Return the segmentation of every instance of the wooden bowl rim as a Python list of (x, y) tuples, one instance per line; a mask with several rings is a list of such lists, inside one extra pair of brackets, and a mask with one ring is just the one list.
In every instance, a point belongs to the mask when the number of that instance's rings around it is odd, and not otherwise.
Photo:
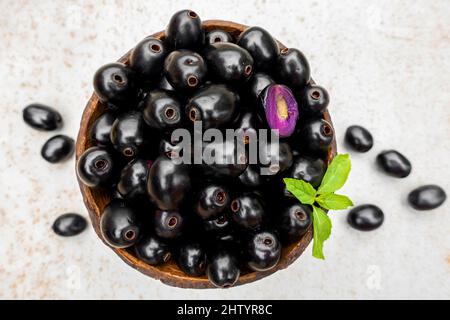
[[(153, 266), (145, 263), (131, 254), (125, 249), (110, 248), (124, 261), (129, 265), (144, 274), (160, 281), (168, 285), (183, 288), (215, 288), (208, 280), (206, 276), (198, 277), (193, 277), (176, 272), (178, 268), (172, 260), (172, 263), (176, 269), (161, 270), (161, 266)], [(252, 272), (241, 275), (236, 285), (241, 285), (255, 281), (286, 268), (296, 260), (303, 252), (312, 240), (313, 234), (312, 225), (303, 237), (298, 242), (283, 249), (282, 257), (276, 267), (268, 271), (260, 272)], [(90, 147), (88, 138), (91, 125), (95, 121), (94, 114), (99, 107), (103, 108), (97, 96), (93, 93), (84, 110), (81, 121), (76, 144), (76, 161), (86, 149)], [(107, 245), (102, 236), (99, 226), (99, 222), (102, 210), (97, 203), (97, 199), (94, 197), (92, 189), (86, 186), (78, 179), (79, 186), (87, 209), (95, 231), (99, 238)], [(202, 23), (206, 30), (221, 29), (231, 33), (237, 35), (244, 31), (248, 26), (228, 21), (220, 20), (207, 20)], [(335, 138), (328, 154), (328, 164), (337, 152), (336, 143)], [(118, 60), (119, 62), (128, 63), (131, 50)], [(164, 31), (160, 31), (150, 36), (158, 38), (164, 38)], [(332, 125), (331, 119), (327, 110), (324, 114), (324, 118)], [(281, 50), (286, 47), (278, 41)]]

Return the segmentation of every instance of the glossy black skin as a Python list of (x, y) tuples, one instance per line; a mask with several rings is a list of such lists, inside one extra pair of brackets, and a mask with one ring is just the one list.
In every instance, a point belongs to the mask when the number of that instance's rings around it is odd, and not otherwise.
[(279, 54), (279, 48), (277, 43), (273, 37), (264, 29), (260, 27), (250, 27), (241, 33), (237, 41), (237, 45), (242, 47), (250, 53), (254, 60), (255, 67), (259, 70), (269, 70), (273, 68), (276, 60)]
[(334, 130), (329, 122), (323, 119), (317, 118), (319, 119), (313, 119), (304, 124), (300, 132), (300, 136), (303, 141), (305, 145), (310, 151), (317, 152), (327, 152), (331, 146), (334, 138)]
[(305, 114), (312, 115), (319, 115), (323, 113), (327, 108), (330, 100), (329, 95), (326, 89), (318, 85), (308, 84), (305, 89), (303, 89), (297, 98), (299, 103), (300, 111)]
[(259, 161), (262, 167), (267, 168), (271, 174), (275, 174), (286, 171), (292, 166), (293, 162), (293, 156), (291, 148), (287, 142), (280, 142), (278, 148), (278, 154), (276, 151), (276, 147), (271, 143), (267, 143), (265, 148), (259, 149)]
[(183, 156), (183, 152), (182, 148), (178, 144), (178, 142), (172, 142), (164, 138), (162, 138), (160, 142), (159, 149), (159, 154), (163, 154), (169, 158), (173, 159), (176, 158)]
[(112, 144), (116, 150), (122, 154), (123, 156), (131, 158), (137, 156), (145, 143), (145, 123), (141, 112), (134, 111), (130, 111), (119, 116), (113, 124), (111, 131), (110, 137)]
[(202, 222), (203, 228), (206, 231), (212, 233), (221, 234), (225, 231), (229, 230), (230, 228), (230, 222), (226, 214), (223, 214), (218, 217), (212, 220), (205, 220)]
[(244, 172), (248, 165), (248, 157), (243, 149), (241, 154), (237, 144), (233, 141), (225, 141), (222, 143), (215, 141), (208, 143), (204, 142), (202, 153), (204, 155), (211, 155), (215, 163), (207, 164), (204, 158), (202, 166), (201, 164), (202, 173), (209, 177), (220, 178), (238, 177), (240, 175)]
[(219, 42), (207, 46), (203, 54), (208, 66), (208, 71), (216, 80), (227, 83), (234, 84), (237, 82), (243, 82), (248, 80), (253, 73), (253, 68), (254, 60), (248, 51), (232, 43), (226, 42)]
[(201, 20), (196, 13), (190, 10), (182, 10), (174, 14), (171, 18), (165, 32), (166, 36), (166, 40), (165, 41), (168, 46), (173, 49), (190, 49), (194, 50), (203, 47), (205, 40), (205, 34), (202, 25)]
[(354, 125), (347, 128), (345, 136), (345, 141), (347, 145), (355, 151), (363, 153), (369, 151), (373, 146), (373, 138), (371, 134), (368, 130), (361, 126)]
[(255, 229), (261, 226), (264, 221), (266, 217), (265, 205), (261, 197), (254, 193), (244, 193), (237, 198), (233, 200), (231, 204), (230, 203), (232, 213), (231, 214), (232, 219), (236, 225), (240, 228), (245, 229)]
[(103, 103), (108, 103), (109, 106), (113, 108), (126, 108), (133, 104), (136, 99), (138, 87), (137, 89), (136, 76), (133, 70), (121, 63), (116, 62), (105, 65), (98, 69), (94, 76), (94, 88), (97, 95)]
[(282, 50), (278, 57), (277, 64), (277, 73), (279, 81), (289, 86), (293, 91), (303, 89), (307, 84), (310, 80), (310, 67), (308, 62), (306, 58), (303, 53), (296, 49), (290, 48), (286, 50)]
[(288, 244), (296, 242), (305, 234), (312, 222), (311, 217), (312, 213), (310, 207), (300, 204), (297, 199), (285, 199), (279, 208), (279, 212), (277, 213), (276, 222), (278, 233), (282, 242)]
[(197, 53), (189, 50), (178, 50), (170, 53), (164, 63), (164, 72), (165, 76), (171, 85), (177, 90), (186, 92), (194, 90), (199, 87), (205, 82), (207, 73), (207, 67), (205, 62), (201, 56)]
[(239, 262), (235, 253), (230, 249), (225, 247), (223, 248), (218, 248), (212, 252), (212, 254), (208, 255), (208, 264), (206, 273), (209, 280), (214, 286), (224, 288), (233, 286), (239, 278), (240, 272), (239, 266)]
[(315, 188), (319, 187), (326, 170), (326, 166), (323, 160), (319, 158), (314, 158), (303, 156), (299, 156), (295, 158), (291, 168), (288, 173), (288, 177), (303, 180), (309, 183)]
[(96, 119), (96, 120), (90, 129), (89, 134), (90, 139), (92, 140), (94, 144), (101, 146), (107, 146), (111, 144), (110, 135), (113, 124), (117, 117), (111, 112), (106, 112)]
[(167, 211), (157, 210), (154, 215), (153, 219), (155, 232), (158, 237), (165, 239), (174, 239), (182, 235), (185, 225), (185, 220), (179, 212), (175, 211)]
[(168, 244), (162, 239), (156, 236), (157, 235), (147, 234), (139, 240), (136, 244), (134, 248), (135, 253), (138, 258), (148, 264), (153, 265), (158, 265), (167, 262), (171, 257), (170, 248)]
[(185, 196), (189, 192), (191, 185), (190, 174), (190, 170), (188, 166), (183, 164), (176, 164), (164, 155), (157, 158), (150, 169), (147, 184), (147, 190), (152, 201), (156, 204), (159, 209), (170, 211), (176, 210), (181, 204)]
[(164, 61), (169, 51), (161, 40), (151, 37), (147, 37), (137, 44), (133, 50), (130, 57), (130, 68), (134, 70), (142, 83), (148, 83), (155, 82), (162, 74)]
[(287, 170), (292, 166), (293, 162), (293, 157), (292, 150), (289, 144), (285, 142), (283, 142), (279, 144), (279, 163), (280, 171), (278, 172), (283, 172)]
[(96, 187), (104, 185), (111, 181), (111, 179), (114, 175), (115, 171), (115, 167), (113, 158), (111, 153), (106, 149), (102, 147), (91, 147), (85, 151), (77, 161), (77, 175), (81, 182), (86, 185), (90, 187)]
[(411, 172), (412, 166), (409, 160), (403, 155), (397, 151), (393, 150), (388, 150), (382, 152), (377, 156), (376, 161), (378, 165), (384, 172), (393, 177), (400, 178), (404, 178), (408, 176)]
[(41, 150), (41, 156), (47, 161), (51, 163), (57, 163), (69, 159), (73, 153), (74, 149), (75, 143), (73, 139), (65, 135), (56, 135), (47, 140), (43, 146)]
[(239, 233), (230, 228), (228, 228), (214, 234), (214, 236), (211, 241), (214, 241), (231, 244), (229, 245), (235, 247), (241, 244), (241, 240), (240, 235)]
[(246, 250), (246, 258), (247, 266), (251, 269), (255, 271), (266, 271), (271, 269), (276, 266), (280, 259), (282, 246), (280, 242), (274, 233), (267, 231), (264, 231), (255, 233), (251, 236), (247, 243)]
[(60, 236), (67, 237), (75, 236), (79, 234), (85, 230), (87, 226), (87, 222), (85, 218), (78, 214), (74, 213), (67, 213), (58, 217), (54, 222), (52, 228), (55, 233)]
[(415, 189), (409, 193), (408, 198), (409, 203), (414, 209), (419, 210), (431, 210), (437, 208), (445, 202), (446, 198), (446, 194), (444, 190), (440, 187), (436, 185), (425, 185)]
[(44, 131), (52, 131), (61, 128), (63, 124), (62, 118), (59, 112), (52, 108), (48, 106), (40, 104), (31, 104), (24, 108), (22, 116), (26, 124), (37, 130)]
[(141, 224), (135, 211), (124, 201), (120, 199), (113, 199), (103, 210), (100, 220), (100, 228), (103, 238), (111, 247), (118, 248), (126, 248), (135, 244), (139, 238), (141, 231)]
[(177, 249), (176, 260), (177, 264), (182, 271), (186, 274), (192, 276), (200, 276), (205, 274), (207, 264), (206, 257), (206, 253), (202, 245), (198, 242), (191, 242), (181, 244)]
[(242, 129), (245, 131), (252, 129), (256, 131), (258, 129), (262, 126), (260, 118), (253, 112), (247, 111), (242, 113), (241, 113), (240, 117), (234, 122), (234, 126), (232, 126), (236, 129)]
[(182, 114), (180, 102), (178, 100), (175, 95), (169, 92), (161, 90), (154, 90), (149, 92), (143, 103), (143, 119), (147, 125), (154, 129), (162, 131), (167, 131), (179, 127), (182, 121)]
[(261, 175), (261, 168), (256, 165), (252, 164), (247, 167), (243, 173), (238, 177), (239, 180), (244, 186), (249, 187), (257, 187), (261, 186), (268, 181), (268, 177), (271, 177), (266, 175)]
[(384, 214), (382, 210), (376, 206), (369, 204), (365, 204), (367, 205), (362, 205), (355, 207), (348, 213), (347, 220), (350, 225), (354, 228), (361, 231), (371, 231), (376, 229), (381, 226), (384, 220)]
[(194, 209), (198, 216), (205, 220), (209, 220), (217, 218), (228, 206), (230, 201), (230, 197), (228, 189), (224, 186), (216, 183), (208, 183), (200, 188), (196, 195), (195, 205)]
[(258, 72), (257, 74), (256, 72), (248, 82), (248, 89), (250, 97), (255, 101), (258, 99), (262, 91), (268, 86), (272, 84), (275, 84), (275, 81), (268, 75), (266, 73)]
[(205, 41), (206, 44), (211, 44), (219, 42), (233, 42), (233, 38), (232, 37), (229, 33), (219, 29), (216, 29), (212, 30), (206, 34)]
[(175, 91), (175, 89), (169, 82), (165, 76), (163, 76), (158, 83), (157, 88), (162, 90), (171, 91)]
[(147, 195), (147, 181), (148, 173), (150, 165), (149, 161), (141, 159), (133, 159), (122, 169), (120, 179), (117, 185), (117, 190), (123, 198), (128, 199), (132, 199), (141, 198)]
[(234, 123), (233, 126), (236, 131), (241, 130), (243, 135), (244, 141), (245, 144), (249, 144), (252, 139), (257, 139), (258, 133), (258, 129), (262, 127), (262, 122), (256, 113), (252, 112), (243, 112), (239, 117)]
[(217, 128), (223, 126), (233, 120), (236, 116), (239, 100), (239, 96), (227, 86), (223, 85), (206, 85), (205, 87), (197, 91), (190, 99), (186, 108), (186, 116), (192, 121), (202, 121), (202, 125), (204, 130), (211, 128)]

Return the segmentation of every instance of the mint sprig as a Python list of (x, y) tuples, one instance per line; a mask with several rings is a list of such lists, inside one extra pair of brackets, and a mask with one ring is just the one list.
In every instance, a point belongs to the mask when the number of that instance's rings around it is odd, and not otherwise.
[(344, 210), (353, 205), (352, 201), (346, 196), (337, 194), (329, 193), (325, 194), (322, 194), (316, 197), (315, 199), (318, 204), (323, 208), (330, 210)]
[(312, 218), (314, 239), (313, 248), (313, 256), (319, 259), (324, 259), (323, 248), (323, 244), (330, 236), (332, 227), (332, 223), (326, 212), (322, 209), (333, 210), (342, 210), (354, 205), (351, 200), (346, 196), (333, 193), (343, 187), (347, 179), (351, 169), (351, 162), (348, 154), (337, 154), (328, 167), (326, 172), (322, 180), (321, 184), (317, 190), (309, 183), (305, 181), (291, 178), (284, 178), (287, 189), (303, 204), (312, 206), (313, 213)]
[(325, 259), (323, 252), (323, 245), (324, 241), (328, 239), (331, 233), (332, 225), (331, 219), (328, 216), (325, 211), (320, 208), (316, 206), (313, 206), (313, 231), (314, 235), (313, 248), (313, 256), (319, 259)]
[(328, 168), (316, 193), (323, 194), (332, 193), (342, 188), (346, 181), (350, 172), (351, 168), (351, 163), (350, 158), (348, 154), (337, 154), (334, 158)]
[(305, 181), (291, 178), (285, 178), (284, 181), (287, 187), (288, 191), (292, 193), (301, 203), (306, 204), (313, 205), (315, 201), (316, 191), (313, 186), (309, 183)]

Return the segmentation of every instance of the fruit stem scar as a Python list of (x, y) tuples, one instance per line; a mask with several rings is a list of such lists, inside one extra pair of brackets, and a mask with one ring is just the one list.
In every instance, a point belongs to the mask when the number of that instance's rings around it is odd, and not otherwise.
[(191, 76), (188, 77), (188, 86), (193, 87), (197, 86), (198, 82), (198, 81), (197, 77), (191, 75)]
[(306, 220), (306, 216), (304, 212), (300, 211), (296, 211), (295, 214), (299, 220), (304, 221), (302, 220)]
[(252, 66), (250, 65), (248, 65), (246, 66), (244, 71), (246, 75), (250, 75), (252, 72)]
[(219, 204), (220, 204), (224, 203), (226, 199), (226, 195), (225, 192), (221, 191), (219, 191), (216, 195), (216, 199)]
[(134, 156), (135, 152), (134, 151), (131, 147), (128, 147), (124, 149), (123, 152), (124, 155), (129, 157)]
[(190, 111), (189, 112), (189, 119), (193, 122), (199, 120), (200, 120), (200, 116), (199, 111), (196, 107), (191, 107)]
[(125, 239), (129, 240), (130, 241), (134, 240), (134, 239), (136, 235), (134, 231), (133, 230), (129, 230), (125, 232)]
[(333, 132), (332, 128), (328, 125), (326, 125), (323, 127), (323, 131), (326, 136), (330, 136)]
[(320, 98), (320, 92), (318, 91), (313, 91), (310, 95), (312, 99), (317, 100)]
[(121, 84), (125, 83), (124, 82), (124, 80), (121, 75), (117, 74), (113, 74), (113, 79), (116, 83)]
[(269, 237), (266, 237), (263, 242), (265, 242), (263, 243), (267, 246), (271, 246), (273, 243), (273, 239)]
[(157, 53), (161, 52), (161, 48), (160, 46), (156, 44), (152, 44), (150, 47), (150, 48), (153, 52)]
[(176, 112), (173, 107), (169, 107), (165, 110), (165, 114), (168, 119), (174, 119), (176, 116)]
[(195, 19), (196, 17), (197, 19), (197, 14), (195, 12), (191, 11), (189, 11), (188, 14), (190, 17)]
[(286, 120), (288, 117), (289, 116), (288, 111), (288, 106), (286, 101), (282, 95), (277, 95), (276, 98), (277, 113), (280, 119)]
[(168, 221), (168, 226), (172, 228), (174, 228), (178, 223), (178, 219), (175, 217), (171, 217)]
[(107, 161), (103, 160), (104, 159), (100, 159), (96, 161), (95, 160), (94, 166), (95, 168), (100, 170), (105, 169), (107, 165)]
[(231, 204), (231, 209), (233, 212), (237, 212), (239, 210), (240, 206), (238, 201), (237, 200), (233, 200)]

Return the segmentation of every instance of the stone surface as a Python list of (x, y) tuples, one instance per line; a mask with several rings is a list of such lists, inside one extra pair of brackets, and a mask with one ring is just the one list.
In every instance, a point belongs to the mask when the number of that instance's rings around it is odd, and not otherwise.
[[(450, 297), (450, 200), (434, 211), (425, 214), (412, 210), (406, 203), (407, 193), (419, 185), (436, 183), (450, 193), (448, 159), (450, 155), (450, 96), (448, 77), (450, 73), (450, 26), (448, 22), (449, 0), (391, 1), (383, 0), (367, 2), (343, 1), (284, 1), (282, 6), (276, 1), (119, 1), (25, 1), (1, 0), (0, 5), (0, 84), (2, 116), (0, 122), (0, 298), (105, 298), (160, 299), (167, 298), (190, 299), (277, 299), (446, 298)], [(91, 78), (98, 67), (119, 57), (146, 35), (163, 29), (173, 12), (192, 7), (204, 20), (216, 18), (264, 27), (287, 45), (301, 49), (309, 59), (314, 79), (330, 91), (330, 109), (338, 136), (339, 152), (347, 152), (342, 143), (347, 126), (357, 123), (364, 126), (374, 134), (375, 146), (366, 154), (352, 153), (353, 169), (348, 184), (342, 191), (353, 199), (355, 204), (372, 203), (379, 205), (387, 216), (381, 228), (369, 233), (358, 232), (346, 224), (346, 212), (333, 212), (331, 216), (334, 224), (331, 239), (325, 243), (326, 261), (311, 258), (311, 248), (288, 269), (255, 283), (227, 290), (186, 290), (168, 287), (131, 269), (97, 239), (91, 228), (77, 237), (66, 239), (56, 236), (51, 229), (52, 222), (63, 212), (78, 212), (87, 216), (75, 179), (74, 160), (54, 165), (45, 162), (40, 156), (40, 147), (51, 135), (28, 128), (21, 119), (21, 111), (28, 103), (39, 102), (56, 107), (65, 119), (65, 127), (57, 132), (75, 137), (83, 108), (92, 91)], [(394, 148), (405, 154), (413, 164), (413, 174), (401, 181), (388, 177), (376, 169), (375, 156), (379, 151)]]

